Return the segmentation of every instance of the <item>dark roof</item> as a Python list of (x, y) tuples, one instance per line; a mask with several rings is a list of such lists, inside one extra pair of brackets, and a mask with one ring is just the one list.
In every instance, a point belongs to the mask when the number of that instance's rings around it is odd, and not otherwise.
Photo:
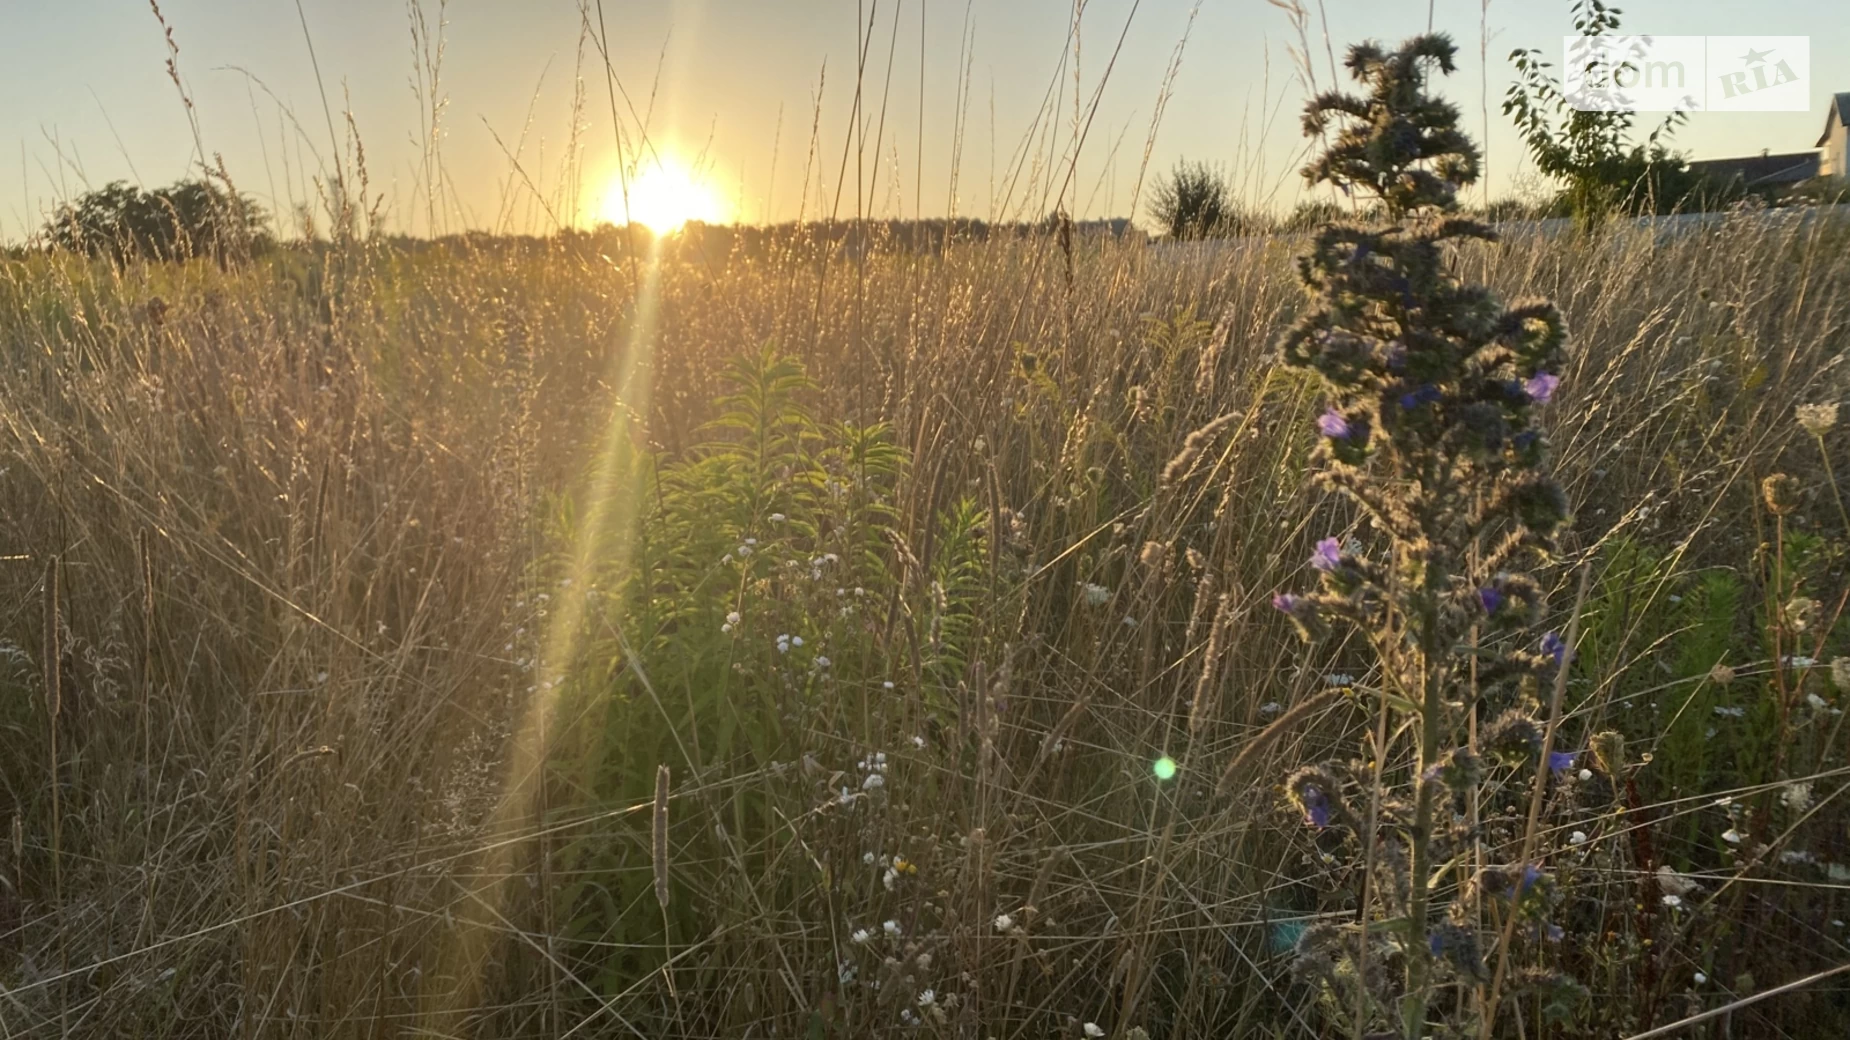
[(1814, 147), (1825, 147), (1829, 136), (1832, 115), (1834, 114), (1841, 125), (1850, 126), (1850, 92), (1842, 92), (1834, 95), (1827, 108), (1824, 130)]
[(1693, 161), (1687, 165), (1691, 172), (1722, 182), (1740, 180), (1745, 187), (1771, 186), (1798, 183), (1818, 176), (1820, 171), (1820, 156), (1816, 151)]

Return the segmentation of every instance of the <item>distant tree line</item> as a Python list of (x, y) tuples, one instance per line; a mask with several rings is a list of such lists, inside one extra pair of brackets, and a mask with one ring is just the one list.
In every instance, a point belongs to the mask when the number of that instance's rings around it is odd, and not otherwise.
[(220, 263), (268, 250), (275, 242), (268, 229), (268, 215), (254, 200), (210, 179), (193, 178), (150, 191), (119, 180), (58, 207), (40, 231), (40, 240), (50, 248), (112, 258), (121, 261), (137, 258), (162, 261), (207, 258)]

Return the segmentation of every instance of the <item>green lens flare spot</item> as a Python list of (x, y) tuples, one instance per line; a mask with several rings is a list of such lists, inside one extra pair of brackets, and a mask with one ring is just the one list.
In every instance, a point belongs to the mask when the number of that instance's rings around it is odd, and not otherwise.
[(1176, 776), (1178, 768), (1177, 763), (1170, 757), (1165, 755), (1153, 763), (1153, 772), (1157, 779), (1164, 781), (1172, 780)]

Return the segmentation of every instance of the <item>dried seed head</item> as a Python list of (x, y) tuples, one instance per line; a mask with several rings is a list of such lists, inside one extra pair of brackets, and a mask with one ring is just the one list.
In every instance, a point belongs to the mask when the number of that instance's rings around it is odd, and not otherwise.
[(1833, 659), (1830, 666), (1830, 674), (1833, 685), (1841, 692), (1850, 693), (1850, 657), (1838, 656)]
[(1708, 677), (1710, 682), (1720, 686), (1726, 686), (1733, 683), (1736, 678), (1736, 672), (1734, 668), (1722, 663), (1717, 663), (1711, 670)]
[(1782, 473), (1772, 475), (1764, 479), (1761, 486), (1763, 499), (1769, 511), (1776, 516), (1785, 516), (1798, 509), (1800, 486), (1797, 479)]
[(1835, 403), (1797, 405), (1795, 412), (1797, 421), (1801, 427), (1814, 436), (1821, 437), (1837, 424), (1839, 405)]
[(1603, 731), (1593, 735), (1588, 743), (1595, 761), (1608, 777), (1620, 777), (1626, 767), (1625, 756), (1625, 740), (1622, 734), (1616, 731)]

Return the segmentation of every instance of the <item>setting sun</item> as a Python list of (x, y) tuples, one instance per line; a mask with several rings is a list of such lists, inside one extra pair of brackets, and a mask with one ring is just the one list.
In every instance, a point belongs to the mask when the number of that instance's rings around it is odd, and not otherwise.
[(672, 233), (690, 221), (717, 223), (726, 220), (725, 207), (718, 197), (698, 175), (671, 157), (650, 160), (628, 184), (627, 212), (622, 182), (614, 176), (607, 190), (602, 211), (603, 218), (618, 226), (632, 220), (659, 234)]

